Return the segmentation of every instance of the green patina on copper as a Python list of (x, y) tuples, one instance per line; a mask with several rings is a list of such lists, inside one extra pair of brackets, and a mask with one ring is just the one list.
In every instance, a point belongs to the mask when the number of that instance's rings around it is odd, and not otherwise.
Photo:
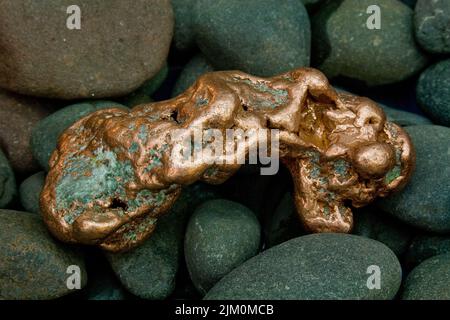
[(401, 174), (401, 168), (400, 166), (396, 166), (388, 172), (385, 177), (385, 183), (388, 184), (389, 184), (399, 177)]
[(276, 89), (269, 87), (266, 83), (262, 82), (254, 82), (249, 79), (244, 79), (236, 77), (235, 76), (235, 80), (248, 85), (262, 93), (266, 93), (271, 95), (272, 99), (268, 100), (266, 99), (258, 98), (256, 102), (257, 105), (263, 108), (269, 108), (274, 109), (278, 107), (287, 103), (289, 97), (287, 89)]
[(149, 150), (149, 154), (150, 160), (149, 158), (149, 163), (145, 169), (145, 172), (149, 172), (153, 169), (157, 167), (161, 167), (162, 165), (162, 155), (164, 151), (168, 148), (168, 145), (164, 145), (161, 147), (155, 148)]
[(335, 161), (333, 166), (336, 173), (341, 176), (346, 176), (348, 172), (350, 166), (348, 162), (342, 159), (339, 159)]
[(397, 148), (395, 151), (396, 161), (396, 163), (394, 167), (389, 171), (387, 173), (385, 176), (384, 180), (387, 185), (394, 181), (396, 179), (401, 175), (402, 168), (401, 167), (401, 155), (402, 151)]
[(138, 151), (139, 149), (139, 144), (136, 142), (132, 142), (129, 148), (129, 152), (132, 153), (134, 153)]
[(156, 224), (157, 220), (157, 218), (147, 216), (137, 227), (136, 229), (132, 229), (127, 231), (123, 233), (122, 237), (127, 240), (132, 241), (136, 241), (139, 234), (143, 233), (152, 225)]
[(145, 125), (141, 125), (139, 129), (138, 137), (144, 145), (145, 144), (147, 143), (148, 136), (147, 127)]
[(125, 189), (125, 185), (134, 179), (134, 171), (130, 160), (120, 161), (114, 152), (100, 148), (94, 152), (93, 157), (88, 157), (84, 155), (76, 155), (67, 159), (68, 165), (64, 167), (62, 177), (58, 182), (56, 189), (56, 205), (58, 210), (66, 210), (70, 208), (71, 214), (65, 217), (66, 222), (70, 224), (83, 212), (85, 206), (90, 203), (100, 200), (106, 201), (112, 198), (119, 199), (124, 202), (128, 201)]
[(147, 189), (142, 189), (144, 190), (139, 191), (134, 199), (130, 199), (127, 204), (128, 204), (128, 210), (132, 211), (136, 209), (145, 204), (149, 204), (158, 207), (163, 204), (167, 197), (165, 188), (159, 191), (151, 191)]
[(206, 105), (210, 102), (209, 101), (207, 98), (199, 97), (196, 100), (196, 107), (201, 107)]

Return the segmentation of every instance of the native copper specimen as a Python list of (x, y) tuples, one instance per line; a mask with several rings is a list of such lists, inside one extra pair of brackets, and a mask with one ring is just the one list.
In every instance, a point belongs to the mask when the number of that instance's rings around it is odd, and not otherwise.
[[(369, 99), (336, 92), (329, 84), (325, 76), (316, 69), (303, 68), (268, 79), (256, 77), (237, 71), (207, 73), (199, 78), (186, 92), (171, 100), (141, 105), (131, 110), (113, 108), (94, 112), (75, 123), (62, 134), (50, 161), (51, 169), (47, 177), (40, 203), (45, 222), (56, 237), (67, 242), (99, 245), (108, 251), (124, 251), (136, 246), (147, 238), (155, 230), (157, 218), (169, 210), (184, 186), (199, 180), (215, 184), (222, 183), (237, 171), (241, 165), (206, 161), (185, 162), (173, 149), (178, 145), (169, 136), (178, 129), (206, 128), (225, 129), (277, 129), (279, 133), (279, 156), (291, 172), (295, 187), (295, 201), (300, 218), (311, 232), (351, 232), (353, 221), (350, 206), (360, 207), (405, 185), (414, 167), (415, 155), (410, 139), (400, 127), (387, 121), (383, 111)], [(246, 143), (244, 138), (235, 143)]]

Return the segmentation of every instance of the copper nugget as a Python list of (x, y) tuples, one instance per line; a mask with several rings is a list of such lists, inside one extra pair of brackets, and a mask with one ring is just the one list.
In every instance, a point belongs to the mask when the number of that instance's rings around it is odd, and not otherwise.
[(352, 212), (349, 206), (360, 207), (403, 187), (411, 175), (415, 160), (414, 150), (408, 135), (397, 125), (386, 121), (384, 112), (370, 99), (335, 92), (322, 72), (308, 68), (303, 68), (267, 79), (252, 76), (238, 71), (205, 73), (184, 93), (173, 99), (139, 106), (130, 111), (118, 108), (97, 111), (79, 120), (63, 133), (50, 161), (50, 169), (40, 200), (41, 209), (45, 221), (52, 233), (62, 241), (96, 245), (110, 251), (123, 251), (134, 247), (142, 242), (154, 232), (158, 218), (170, 209), (183, 187), (199, 180), (215, 184), (224, 182), (239, 169), (239, 164), (210, 164), (203, 162), (183, 162), (172, 151), (176, 144), (169, 137), (174, 130), (201, 127), (205, 129), (279, 129), (279, 156), (291, 172), (295, 187), (295, 202), (300, 219), (311, 232), (350, 232), (353, 224)]

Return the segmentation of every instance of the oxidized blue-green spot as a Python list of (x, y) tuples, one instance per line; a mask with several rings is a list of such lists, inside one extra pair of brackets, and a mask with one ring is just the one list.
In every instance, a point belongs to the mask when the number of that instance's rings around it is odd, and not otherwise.
[(139, 144), (136, 142), (132, 142), (131, 146), (129, 147), (129, 151), (130, 153), (134, 153), (138, 151), (139, 149)]
[(318, 152), (312, 151), (311, 152), (310, 150), (305, 152), (306, 157), (310, 159), (310, 161), (316, 164), (318, 164), (320, 159), (320, 156)]
[(149, 154), (150, 158), (149, 163), (145, 169), (145, 172), (150, 172), (153, 168), (162, 166), (162, 162), (161, 160), (162, 152), (168, 147), (166, 146), (156, 149), (150, 149)]
[(148, 204), (153, 205), (158, 207), (159, 206), (164, 203), (167, 197), (166, 194), (166, 190), (161, 190), (157, 192), (153, 192), (149, 190), (145, 189), (139, 191), (135, 198), (133, 199), (128, 200), (128, 207), (131, 211), (136, 209), (143, 205)]
[(320, 168), (318, 166), (314, 166), (311, 170), (311, 173), (310, 174), (313, 179), (317, 179), (320, 175)]
[(249, 79), (234, 78), (236, 80), (242, 82), (249, 85), (253, 88), (260, 92), (267, 93), (271, 95), (274, 101), (266, 100), (262, 100), (262, 99), (257, 102), (258, 105), (264, 108), (270, 108), (274, 109), (282, 105), (287, 103), (288, 99), (288, 91), (284, 89), (275, 89), (270, 87), (266, 84), (262, 82), (254, 82)]
[(400, 176), (401, 172), (401, 170), (400, 166), (395, 166), (394, 168), (389, 171), (388, 172), (385, 177), (385, 184), (389, 184)]
[(147, 127), (145, 125), (141, 125), (139, 129), (138, 138), (143, 142), (141, 143), (146, 144), (147, 142), (147, 138), (148, 134), (147, 131)]
[(340, 159), (334, 162), (334, 170), (337, 174), (341, 176), (345, 176), (348, 172), (349, 165), (348, 162), (342, 159)]
[(201, 107), (206, 105), (210, 102), (209, 101), (207, 98), (199, 97), (196, 100), (196, 107)]
[(57, 209), (62, 209), (66, 210), (72, 208), (71, 212), (65, 219), (67, 223), (73, 223), (78, 216), (82, 213), (86, 204), (99, 200), (109, 200), (113, 197), (121, 200), (126, 201), (125, 185), (134, 179), (134, 171), (130, 161), (119, 161), (116, 154), (111, 151), (107, 151), (99, 149), (95, 152), (93, 157), (88, 157), (84, 155), (79, 155), (73, 156), (67, 159), (65, 168), (62, 173), (62, 177), (59, 181), (56, 187), (56, 201)]

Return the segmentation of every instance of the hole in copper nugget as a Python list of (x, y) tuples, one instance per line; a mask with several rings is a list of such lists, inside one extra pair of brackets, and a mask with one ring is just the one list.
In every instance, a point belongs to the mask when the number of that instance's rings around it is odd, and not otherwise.
[(115, 198), (113, 198), (110, 206), (108, 207), (112, 209), (116, 209), (120, 208), (126, 211), (128, 209), (128, 205), (123, 201), (119, 199)]
[(170, 118), (174, 121), (179, 124), (180, 122), (178, 120), (178, 112), (177, 110), (173, 110), (170, 114)]

